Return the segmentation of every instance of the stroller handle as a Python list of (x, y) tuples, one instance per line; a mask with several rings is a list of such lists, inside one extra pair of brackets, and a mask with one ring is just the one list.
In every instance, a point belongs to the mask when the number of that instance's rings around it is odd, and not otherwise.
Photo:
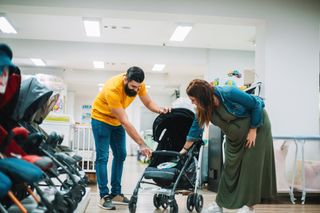
[(153, 158), (155, 156), (168, 156), (177, 157), (181, 158), (182, 155), (178, 152), (174, 151), (164, 150), (159, 151), (161, 150), (157, 151), (154, 151), (152, 154)]

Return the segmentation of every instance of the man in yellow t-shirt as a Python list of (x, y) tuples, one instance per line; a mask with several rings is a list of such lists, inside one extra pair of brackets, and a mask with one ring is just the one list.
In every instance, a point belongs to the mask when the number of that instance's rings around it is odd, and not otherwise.
[[(146, 145), (134, 127), (129, 121), (125, 110), (135, 98), (138, 95), (143, 104), (152, 112), (161, 113), (166, 113), (170, 111), (170, 108), (166, 108), (160, 107), (149, 98), (144, 81), (144, 73), (142, 69), (138, 67), (131, 67), (124, 73), (113, 77), (106, 81), (102, 89), (96, 97), (93, 103), (92, 116), (92, 127), (96, 148), (96, 175), (101, 199), (99, 205), (103, 209), (115, 210), (114, 204), (128, 204), (129, 200), (121, 192), (121, 181), (124, 161), (126, 157), (126, 136), (125, 131), (140, 147), (140, 151), (147, 156), (151, 156), (151, 151)], [(109, 194), (107, 169), (107, 165), (109, 153), (109, 145), (111, 149), (114, 157), (113, 157), (111, 176), (111, 193)]]

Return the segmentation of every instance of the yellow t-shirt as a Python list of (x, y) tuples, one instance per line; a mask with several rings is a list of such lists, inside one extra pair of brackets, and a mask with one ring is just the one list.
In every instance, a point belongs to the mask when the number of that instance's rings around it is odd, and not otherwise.
[[(120, 121), (111, 113), (111, 108), (123, 108), (123, 109), (127, 108), (130, 104), (136, 97), (131, 97), (127, 96), (124, 90), (124, 78), (125, 74), (121, 74), (116, 76), (115, 76), (110, 79), (106, 81), (102, 89), (98, 94), (95, 99), (93, 103), (92, 113), (91, 117), (102, 122), (115, 126), (121, 125)], [(137, 95), (142, 96), (147, 95), (146, 87), (143, 81)]]

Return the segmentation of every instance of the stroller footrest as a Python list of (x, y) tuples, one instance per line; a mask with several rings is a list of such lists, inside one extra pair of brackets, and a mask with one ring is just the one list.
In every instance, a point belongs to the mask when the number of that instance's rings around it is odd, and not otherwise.
[(175, 168), (160, 169), (153, 167), (148, 167), (147, 169), (146, 167), (144, 174), (144, 178), (149, 179), (158, 178), (156, 179), (168, 180), (170, 181), (175, 179), (176, 175), (179, 174), (179, 170)]

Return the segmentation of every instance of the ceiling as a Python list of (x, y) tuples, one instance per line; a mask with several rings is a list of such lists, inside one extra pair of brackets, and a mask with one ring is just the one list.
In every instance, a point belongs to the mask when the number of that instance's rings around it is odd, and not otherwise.
[[(84, 72), (90, 75), (90, 70), (94, 70), (92, 60), (101, 60), (105, 62), (105, 68), (99, 72), (122, 71), (133, 65), (140, 66), (152, 75), (151, 68), (156, 63), (167, 64), (163, 72), (171, 76), (178, 75), (203, 75), (206, 68), (206, 50), (213, 49), (254, 50), (255, 28), (250, 22), (241, 22), (228, 18), (197, 16), (186, 14), (151, 13), (147, 11), (131, 10), (127, 7), (113, 9), (102, 3), (85, 4), (81, 4), (77, 1), (35, 1), (0, 0), (0, 13), (4, 13), (17, 30), (18, 34), (4, 34), (0, 32), (1, 41), (9, 44), (14, 52), (14, 62), (18, 65), (24, 67), (30, 67), (34, 66), (28, 58), (40, 58), (44, 59), (48, 67), (61, 69), (67, 72), (72, 71)], [(101, 19), (101, 38), (86, 37), (82, 20), (86, 17), (92, 17)], [(193, 29), (183, 42), (170, 42), (169, 39), (178, 23), (192, 24)], [(76, 88), (81, 84), (76, 77), (70, 78), (68, 83)]]

